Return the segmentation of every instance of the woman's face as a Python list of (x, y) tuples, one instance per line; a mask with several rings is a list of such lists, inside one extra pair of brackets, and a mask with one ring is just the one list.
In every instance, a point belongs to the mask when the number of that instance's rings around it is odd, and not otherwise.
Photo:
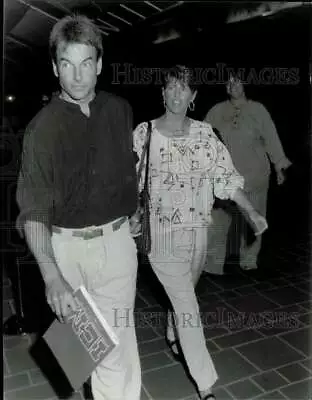
[(196, 96), (196, 92), (193, 92), (187, 84), (177, 79), (173, 78), (168, 81), (167, 86), (163, 90), (163, 96), (167, 109), (171, 112), (175, 114), (186, 114), (190, 102), (194, 100)]

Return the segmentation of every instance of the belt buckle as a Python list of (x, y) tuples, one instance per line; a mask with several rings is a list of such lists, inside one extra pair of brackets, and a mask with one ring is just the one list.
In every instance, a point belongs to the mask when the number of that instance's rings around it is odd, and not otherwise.
[(83, 239), (86, 240), (91, 239), (91, 235), (92, 231), (86, 231), (84, 232), (83, 233)]

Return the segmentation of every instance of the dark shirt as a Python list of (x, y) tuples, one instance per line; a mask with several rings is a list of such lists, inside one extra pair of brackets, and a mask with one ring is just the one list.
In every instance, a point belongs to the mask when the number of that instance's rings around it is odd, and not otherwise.
[(135, 165), (132, 150), (132, 111), (128, 103), (123, 99), (105, 92), (99, 92), (90, 103), (90, 118), (83, 114), (78, 105), (63, 100), (56, 96), (36, 115), (27, 128), (24, 138), (22, 160), (17, 189), (17, 201), (21, 212), (16, 225), (21, 229), (26, 219), (41, 221), (48, 225), (56, 225), (67, 228), (79, 228), (88, 226), (105, 224), (121, 216), (128, 216), (135, 212), (137, 204), (137, 183)]

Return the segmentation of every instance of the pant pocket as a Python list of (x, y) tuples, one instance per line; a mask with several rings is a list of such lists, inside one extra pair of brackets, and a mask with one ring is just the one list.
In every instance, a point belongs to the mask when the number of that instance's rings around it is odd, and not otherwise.
[(83, 283), (83, 279), (80, 272), (79, 267), (78, 261), (80, 252), (78, 250), (77, 245), (67, 238), (55, 235), (52, 235), (51, 241), (55, 259), (59, 270), (61, 274), (70, 286), (74, 289), (78, 288)]
[(106, 242), (105, 237), (101, 236), (102, 237), (94, 238), (89, 241), (85, 241), (85, 247), (84, 256), (81, 262), (80, 268), (84, 278), (87, 288), (97, 288), (102, 286), (103, 282), (107, 275), (107, 269), (108, 251)]

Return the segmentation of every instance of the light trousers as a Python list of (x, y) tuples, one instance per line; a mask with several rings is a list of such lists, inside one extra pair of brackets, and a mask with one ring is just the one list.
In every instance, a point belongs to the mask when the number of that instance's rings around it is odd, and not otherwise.
[(179, 339), (188, 368), (191, 375), (198, 386), (198, 390), (203, 391), (211, 388), (218, 378), (214, 365), (206, 345), (198, 303), (194, 288), (202, 271), (206, 257), (207, 235), (207, 227), (188, 227), (176, 225), (165, 226), (155, 218), (152, 222), (151, 227), (153, 244), (150, 259), (151, 266), (165, 290), (171, 302), (174, 313), (174, 320), (172, 324), (170, 313), (168, 319), (167, 336), (169, 340)]
[[(69, 230), (63, 228), (62, 233), (52, 233), (52, 243), (57, 263), (65, 279), (74, 290), (83, 284), (104, 316), (119, 338), (119, 344), (96, 369), (91, 376), (91, 387), (94, 400), (139, 400), (141, 387), (141, 373), (133, 315), (136, 286), (137, 268), (137, 252), (136, 245), (130, 234), (128, 219), (119, 229), (95, 238), (86, 240), (71, 235)], [(112, 224), (105, 224), (103, 228), (107, 228)]]

